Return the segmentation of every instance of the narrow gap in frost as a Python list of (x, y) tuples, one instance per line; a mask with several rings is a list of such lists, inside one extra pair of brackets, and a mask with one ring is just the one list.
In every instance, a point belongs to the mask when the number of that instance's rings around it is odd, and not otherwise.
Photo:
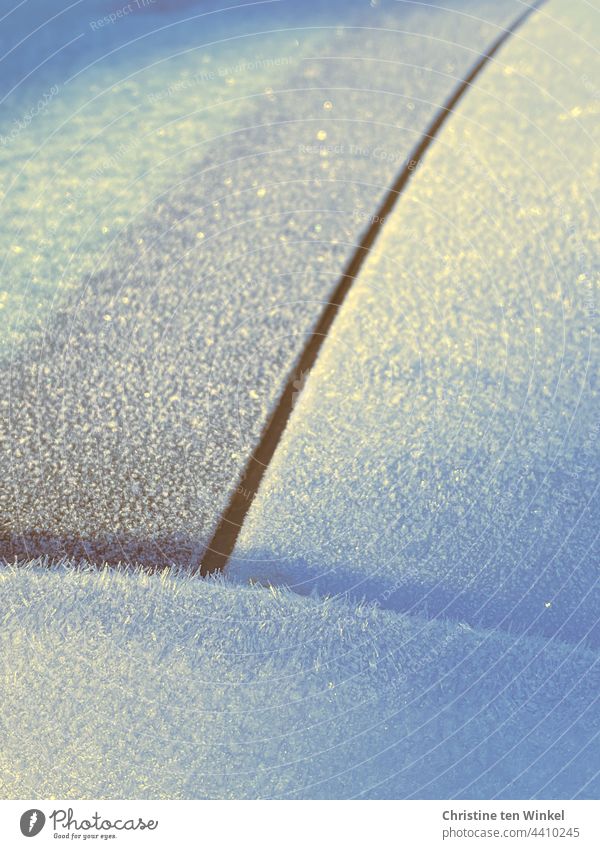
[(387, 218), (431, 144), (463, 95), (502, 46), (545, 0), (534, 0), (510, 27), (503, 31), (476, 63), (441, 107), (424, 133), (371, 219), (371, 223), (346, 266), (331, 299), (327, 304), (293, 370), (277, 405), (264, 429), (259, 443), (248, 461), (240, 480), (204, 554), (200, 569), (202, 576), (224, 569), (234, 547), (252, 500), (248, 495), (256, 492), (279, 443), (302, 385), (302, 377), (311, 370), (334, 320)]

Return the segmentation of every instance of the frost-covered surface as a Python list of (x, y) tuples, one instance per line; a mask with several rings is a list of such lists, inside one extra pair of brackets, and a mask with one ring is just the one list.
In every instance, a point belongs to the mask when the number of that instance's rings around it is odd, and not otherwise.
[[(350, 589), (355, 599), (335, 600), (214, 580), (34, 563), (0, 567), (0, 795), (13, 798), (376, 797), (597, 797), (599, 674), (594, 642), (594, 505), (585, 513), (582, 500), (593, 495), (597, 431), (592, 411), (589, 295), (595, 168), (578, 144), (598, 109), (590, 83), (594, 58), (544, 14), (565, 15), (555, 3), (520, 35), (541, 48), (516, 40), (469, 97), (416, 179), (350, 300), (300, 402), (238, 549), (243, 574), (327, 593)], [(87, 547), (104, 555), (197, 558), (304, 337), (377, 199), (449, 87), (475, 57), (452, 43), (454, 38), (478, 50), (496, 34), (494, 27), (408, 4), (342, 5), (446, 40), (379, 32), (302, 30), (262, 36), (240, 54), (239, 43), (168, 60), (159, 73), (150, 68), (161, 48), (100, 62), (69, 85), (0, 154), (9, 180), (66, 117), (68, 121), (1, 200), (8, 229), (4, 308), (12, 330), (3, 364), (12, 359), (10, 377), (1, 378), (3, 459), (0, 510), (3, 552)], [(231, 58), (286, 56), (294, 61), (219, 75)], [(117, 44), (146, 31), (139, 17), (113, 25)], [(322, 23), (343, 18), (340, 5), (301, 4)], [(73, 75), (86, 61), (74, 46), (52, 67)], [(503, 21), (520, 4), (463, 5)], [(166, 54), (194, 43), (192, 25), (167, 43)], [(206, 68), (217, 71), (195, 88), (187, 83)], [(358, 604), (364, 594), (395, 611)], [(544, 214), (557, 196), (556, 216)]]
[(506, 46), (461, 103), (415, 175), (351, 293), (309, 379), (242, 532), (229, 574), (292, 585), (297, 592), (348, 593), (354, 598), (377, 599), (383, 606), (518, 632), (544, 634), (599, 645), (598, 377), (596, 263), (600, 230), (595, 200), (600, 184), (596, 151), (600, 99), (592, 81), (599, 71), (598, 53), (584, 42), (599, 32), (599, 16), (587, 3), (558, 1), (545, 5)]
[(476, 631), (464, 624), (433, 622), (388, 611), (302, 597), (289, 592), (173, 576), (76, 571), (73, 564), (48, 570), (35, 564), (0, 569), (0, 678), (1, 702), (0, 793), (11, 798), (386, 797), (538, 798), (597, 797), (600, 752), (596, 709), (600, 682), (597, 653), (558, 642)]
[[(439, 104), (480, 53), (524, 7), (518, 1), (444, 3), (449, 12), (428, 4), (341, 2), (274, 3), (233, 10), (175, 26), (168, 13), (137, 14), (95, 31), (107, 54), (101, 62), (90, 32), (50, 62), (60, 92), (2, 150), (5, 233), (2, 304), (9, 328), (0, 379), (2, 459), (1, 550), (4, 555), (69, 552), (102, 558), (197, 562), (300, 348), (376, 203)], [(32, 97), (12, 97), (5, 128)], [(60, 20), (48, 32), (69, 34)], [(32, 47), (20, 66), (30, 67)]]
[[(114, 251), (117, 234), (138, 216), (147, 213), (158, 196), (187, 177), (212, 140), (239, 127), (246, 98), (262, 93), (267, 84), (278, 86), (300, 58), (294, 39), (266, 33), (248, 38), (249, 22), (239, 10), (211, 16), (206, 6), (191, 24), (178, 23), (182, 10), (166, 15), (153, 14), (154, 6), (123, 17), (114, 25), (97, 26), (110, 5), (103, 0), (64, 13), (19, 44), (32, 29), (30, 1), (19, 10), (28, 19), (20, 26), (14, 21), (19, 9), (4, 24), (6, 45), (19, 45), (0, 64), (10, 77), (11, 64), (17, 76), (0, 124), (1, 208), (7, 224), (0, 237), (0, 248), (5, 280), (0, 297), (0, 308), (10, 331), (0, 340), (1, 352), (25, 342), (32, 325), (45, 328), (50, 311), (80, 296), (86, 275)], [(33, 51), (51, 55), (69, 34), (76, 38), (70, 50), (64, 50), (43, 66), (43, 80), (27, 79), (27, 73), (36, 66)], [(252, 22), (256, 29), (266, 28), (269, 18), (260, 4)], [(41, 22), (49, 13), (46, 2), (37, 15)], [(18, 73), (26, 80), (17, 86)]]

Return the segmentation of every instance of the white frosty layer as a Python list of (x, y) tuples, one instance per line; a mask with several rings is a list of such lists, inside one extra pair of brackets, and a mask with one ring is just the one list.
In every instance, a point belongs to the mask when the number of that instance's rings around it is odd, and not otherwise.
[[(278, 88), (303, 58), (296, 35), (259, 32), (273, 26), (273, 18), (260, 3), (251, 17), (238, 8), (212, 15), (205, 5), (190, 23), (180, 23), (182, 9), (157, 15), (155, 6), (126, 15), (113, 24), (98, 25), (112, 5), (102, 0), (50, 17), (46, 2), (28, 3), (7, 18), (2, 28), (7, 56), (0, 65), (11, 81), (6, 109), (0, 121), (1, 207), (7, 223), (0, 236), (0, 254), (5, 274), (0, 305), (11, 333), (2, 336), (0, 351), (25, 341), (32, 326), (45, 327), (50, 310), (81, 294), (84, 274), (93, 272), (99, 262), (114, 251), (117, 234), (140, 215), (145, 215), (158, 197), (187, 177), (208, 146), (219, 147), (221, 137), (245, 125), (244, 111), (269, 86)], [(315, 32), (303, 31), (307, 51), (322, 40)], [(45, 57), (43, 80), (28, 77), (41, 58)], [(53, 56), (61, 42), (74, 39), (73, 45)]]
[(450, 118), (401, 199), (335, 323), (243, 529), (229, 574), (292, 585), (298, 592), (349, 593), (400, 610), (447, 616), (478, 625), (599, 642), (598, 366), (595, 268), (600, 230), (595, 200), (600, 184), (596, 149), (600, 102), (592, 82), (599, 69), (598, 54), (584, 39), (600, 27), (598, 15), (585, 3), (556, 1), (545, 5), (507, 44)]
[[(0, 438), (8, 447), (2, 458), (2, 554), (70, 553), (102, 559), (197, 563), (308, 334), (378, 201), (440, 103), (481, 52), (522, 9), (520, 2), (456, 2), (449, 11), (400, 3), (296, 3), (289, 0), (235, 10), (161, 30), (154, 38), (136, 37), (128, 48), (117, 49), (74, 77), (74, 59), (69, 52), (64, 84), (42, 113), (0, 151), (4, 165), (2, 213), (7, 222), (4, 315), (9, 318), (11, 366), (0, 376)], [(134, 27), (131, 18), (100, 29), (122, 43), (122, 26)], [(173, 19), (153, 15), (154, 25), (166, 27)], [(79, 43), (83, 52), (91, 38), (89, 26)], [(140, 11), (136, 26), (151, 27)]]
[(0, 568), (0, 698), (1, 702), (0, 795), (13, 798), (402, 797), (464, 798), (597, 797), (599, 750), (595, 709), (600, 685), (597, 654), (560, 643), (471, 630), (467, 625), (428, 621), (386, 611), (300, 597), (289, 592), (167, 575), (79, 572), (70, 564), (50, 570), (35, 564)]

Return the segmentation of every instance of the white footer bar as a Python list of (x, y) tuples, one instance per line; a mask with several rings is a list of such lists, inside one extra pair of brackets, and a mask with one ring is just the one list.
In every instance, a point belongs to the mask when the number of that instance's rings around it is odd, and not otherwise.
[(26, 800), (22, 801), (0, 801), (0, 847), (32, 846), (101, 845), (152, 847), (258, 846), (262, 849), (316, 849), (322, 847), (362, 847), (424, 849), (439, 847), (502, 847), (506, 849), (544, 847), (583, 849), (600, 848), (600, 803), (595, 801), (333, 801), (55, 801)]

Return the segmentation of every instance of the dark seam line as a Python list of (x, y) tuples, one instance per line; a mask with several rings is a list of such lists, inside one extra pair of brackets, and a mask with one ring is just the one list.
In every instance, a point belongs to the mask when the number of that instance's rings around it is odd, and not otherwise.
[(250, 506), (285, 429), (298, 393), (298, 378), (311, 370), (336, 316), (385, 222), (429, 147), (461, 98), (486, 65), (503, 45), (545, 0), (537, 0), (516, 19), (512, 25), (500, 34), (442, 106), (426, 130), (393, 184), (384, 197), (363, 237), (343, 271), (339, 282), (316, 325), (305, 348), (297, 360), (278, 403), (263, 431), (260, 441), (249, 460), (226, 509), (203, 556), (199, 572), (203, 576), (223, 569), (230, 557)]

